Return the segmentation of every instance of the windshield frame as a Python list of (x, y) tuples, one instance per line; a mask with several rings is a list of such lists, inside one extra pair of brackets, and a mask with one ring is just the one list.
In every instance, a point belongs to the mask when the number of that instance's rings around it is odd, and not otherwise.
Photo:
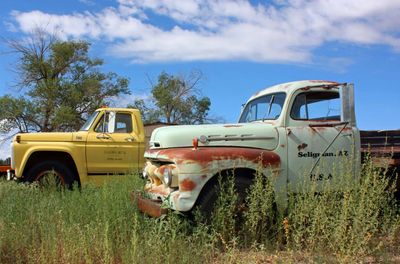
[[(284, 92), (275, 92), (277, 93), (272, 93), (263, 95), (255, 98), (248, 102), (246, 104), (243, 109), (239, 118), (238, 124), (239, 123), (248, 123), (260, 121), (269, 120), (277, 120), (282, 114), (287, 97), (287, 94)], [(252, 104), (254, 102), (258, 100), (260, 100), (260, 98), (265, 98), (270, 97), (270, 100), (266, 100), (267, 106), (268, 104), (267, 110), (270, 111), (271, 106), (275, 99), (278, 95), (282, 95), (285, 97), (284, 98), (279, 115), (274, 118), (262, 118), (249, 121), (245, 120), (244, 116), (248, 114), (249, 108)]]
[(100, 112), (101, 111), (95, 111), (87, 120), (79, 130), (80, 131), (88, 131), (91, 127), (93, 123), (96, 119), (98, 116)]

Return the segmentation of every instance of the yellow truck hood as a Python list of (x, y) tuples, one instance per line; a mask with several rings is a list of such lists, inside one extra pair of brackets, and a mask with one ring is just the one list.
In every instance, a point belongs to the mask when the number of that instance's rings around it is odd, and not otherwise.
[(39, 141), (44, 142), (48, 141), (51, 142), (69, 142), (73, 141), (73, 137), (74, 133), (70, 132), (69, 133), (59, 132), (43, 132), (41, 133), (34, 133), (18, 134), (19, 138), (20, 136), (20, 141)]

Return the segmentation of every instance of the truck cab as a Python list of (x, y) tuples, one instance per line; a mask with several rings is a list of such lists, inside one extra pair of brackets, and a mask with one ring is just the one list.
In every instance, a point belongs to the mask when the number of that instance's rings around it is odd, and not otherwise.
[(76, 182), (80, 183), (91, 182), (95, 184), (100, 184), (105, 181), (116, 176), (134, 173), (142, 169), (144, 162), (143, 155), (145, 147), (143, 126), (139, 111), (135, 109), (115, 108), (100, 108), (93, 113), (79, 131), (68, 133), (37, 133), (17, 134), (13, 140), (12, 147), (11, 167), (15, 170), (15, 176), (21, 180), (30, 182), (44, 180), (48, 174), (53, 174), (60, 183), (70, 185)]
[[(346, 170), (357, 175), (360, 167), (359, 155), (360, 143), (360, 135), (355, 123), (353, 85), (344, 83), (311, 80), (286, 83), (267, 88), (250, 97), (242, 110), (238, 123), (232, 124), (185, 126), (168, 127), (156, 129), (151, 136), (150, 149), (144, 153), (147, 161), (143, 174), (148, 180), (145, 190), (148, 199), (136, 194), (137, 205), (143, 212), (156, 217), (165, 212), (164, 207), (187, 213), (197, 205), (204, 209), (216, 196), (210, 195), (219, 175), (225, 175), (232, 172), (239, 183), (246, 188), (250, 185), (256, 172), (260, 171), (273, 181), (276, 201), (280, 204), (286, 204), (288, 189), (295, 192), (301, 190), (300, 186), (307, 186), (307, 183), (331, 181), (338, 175), (337, 170)], [(349, 166), (341, 166), (344, 161), (350, 161)]]

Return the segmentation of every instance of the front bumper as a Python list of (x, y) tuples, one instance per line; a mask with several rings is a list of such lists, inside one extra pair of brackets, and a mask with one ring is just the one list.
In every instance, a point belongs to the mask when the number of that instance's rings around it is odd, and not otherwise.
[(137, 206), (140, 211), (152, 217), (158, 218), (167, 213), (168, 209), (164, 208), (162, 208), (162, 202), (163, 201), (154, 199), (148, 198), (143, 197), (141, 193), (137, 191), (133, 191), (131, 194), (131, 199), (133, 203)]

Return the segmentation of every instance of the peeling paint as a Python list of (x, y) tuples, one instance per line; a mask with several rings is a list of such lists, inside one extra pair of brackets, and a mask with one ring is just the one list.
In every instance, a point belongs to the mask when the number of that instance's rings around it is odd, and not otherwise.
[(196, 187), (196, 183), (193, 181), (187, 178), (186, 178), (180, 182), (179, 185), (179, 190), (183, 192), (187, 191), (191, 191)]
[(242, 125), (231, 124), (229, 125), (225, 125), (222, 127), (229, 128), (242, 127)]
[(309, 145), (305, 143), (303, 143), (297, 147), (298, 151), (300, 151), (304, 149)]
[[(280, 165), (280, 156), (273, 152), (260, 149), (247, 148), (229, 147), (200, 147), (196, 150), (189, 148), (181, 148), (157, 150), (157, 156), (167, 159), (172, 160), (177, 164), (181, 164), (186, 163), (189, 161), (195, 161), (195, 163), (203, 164), (204, 165), (213, 161), (224, 160), (232, 160), (241, 159), (249, 161), (256, 163), (261, 162), (264, 167), (269, 167), (267, 166), (275, 167)], [(146, 153), (152, 154), (153, 150), (148, 150)]]

